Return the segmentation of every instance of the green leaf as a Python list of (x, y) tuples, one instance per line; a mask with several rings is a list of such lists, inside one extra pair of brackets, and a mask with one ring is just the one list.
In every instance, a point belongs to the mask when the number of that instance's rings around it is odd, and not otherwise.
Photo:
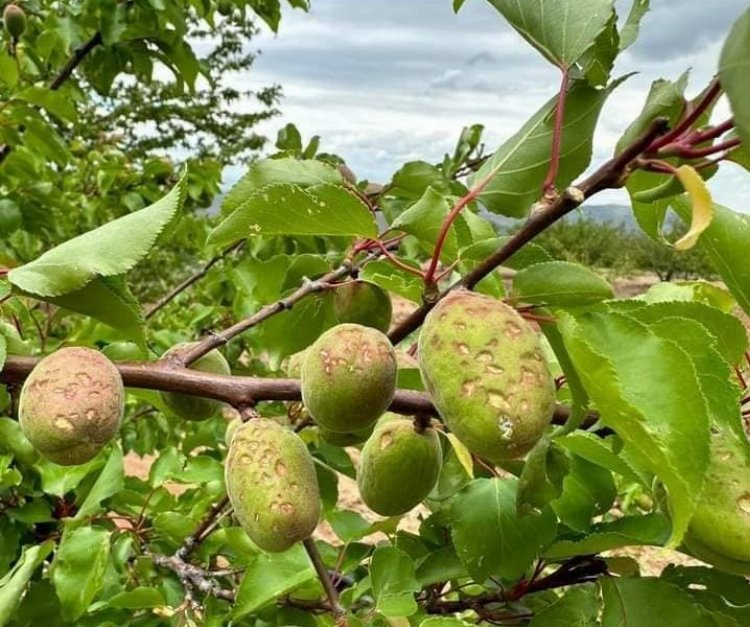
[(232, 617), (237, 619), (255, 612), (316, 578), (315, 572), (302, 544), (297, 544), (287, 551), (275, 554), (260, 554), (246, 570), (238, 590)]
[(557, 444), (586, 460), (610, 471), (618, 474), (629, 481), (642, 484), (642, 478), (628, 462), (614, 452), (611, 447), (611, 438), (605, 439), (584, 431), (577, 431), (556, 439)]
[(53, 91), (44, 87), (34, 86), (30, 86), (15, 94), (14, 98), (39, 106), (62, 120), (70, 122), (75, 122), (77, 116), (74, 104), (70, 94), (59, 91)]
[(553, 603), (536, 614), (528, 627), (596, 627), (598, 623), (597, 619), (600, 608), (597, 588), (595, 584), (583, 584), (570, 587), (565, 594)]
[(97, 277), (80, 289), (58, 296), (45, 298), (46, 301), (64, 308), (93, 318), (119, 331), (145, 349), (144, 320), (140, 306), (125, 282), (124, 276)]
[(650, 8), (650, 0), (632, 0), (631, 9), (625, 22), (620, 31), (620, 49), (624, 50), (632, 45), (637, 39), (640, 28), (641, 21)]
[(511, 296), (516, 302), (561, 307), (578, 307), (596, 303), (614, 297), (611, 286), (602, 278), (590, 269), (578, 264), (561, 261), (551, 261), (530, 266), (518, 272), (514, 278)]
[(670, 533), (670, 523), (667, 517), (661, 514), (649, 514), (641, 516), (631, 516), (620, 518), (612, 522), (600, 523), (595, 525), (585, 534), (581, 534), (574, 537), (561, 539), (557, 541), (544, 551), (544, 558), (559, 559), (580, 555), (594, 554), (622, 547), (644, 545), (663, 546), (668, 540)]
[(5, 364), (6, 356), (6, 345), (7, 343), (4, 335), (0, 334), (0, 370), (1, 372)]
[(452, 504), (452, 534), (457, 553), (475, 580), (482, 581), (494, 575), (506, 579), (516, 579), (521, 577), (537, 556), (554, 538), (556, 527), (556, 519), (551, 509), (546, 507), (539, 515), (518, 516), (516, 508), (517, 479), (476, 479), (454, 497)]
[(552, 442), (552, 430), (550, 429), (539, 439), (527, 456), (519, 480), (517, 494), (517, 510), (522, 513), (543, 508), (552, 500), (560, 496), (563, 485), (563, 480), (569, 469), (569, 463), (568, 458), (563, 451)]
[(371, 559), (370, 568), (370, 576), (377, 609), (386, 616), (409, 616), (415, 613), (418, 609), (414, 594), (422, 588), (416, 578), (414, 562), (406, 553), (393, 546), (385, 546), (375, 550)]
[(165, 600), (161, 592), (155, 588), (141, 587), (137, 587), (132, 590), (125, 591), (115, 595), (107, 601), (107, 605), (112, 608), (131, 609), (138, 609), (159, 607), (165, 605)]
[[(714, 215), (711, 225), (703, 232), (697, 246), (706, 251), (713, 265), (732, 294), (745, 312), (750, 315), (750, 268), (745, 251), (750, 250), (750, 216), (740, 214), (718, 204), (714, 204)], [(689, 220), (689, 206), (681, 199), (674, 199), (671, 205), (683, 220)]]
[(122, 452), (118, 446), (112, 446), (112, 451), (105, 465), (81, 506), (75, 517), (76, 520), (82, 520), (99, 510), (101, 502), (119, 492), (123, 489), (124, 485), (123, 478), (123, 459)]
[(613, 10), (605, 27), (600, 33), (591, 47), (583, 54), (578, 63), (586, 80), (593, 86), (603, 86), (607, 84), (617, 56), (620, 51), (619, 34), (617, 30), (617, 13)]
[(580, 531), (588, 531), (595, 516), (605, 514), (611, 507), (617, 495), (617, 490), (611, 472), (580, 457), (573, 456), (570, 466), (570, 470), (564, 478), (562, 494), (550, 504), (561, 522), (572, 529)]
[(370, 210), (353, 192), (335, 184), (322, 184), (304, 187), (293, 184), (277, 184), (261, 188), (249, 194), (245, 201), (209, 234), (208, 244), (223, 246), (253, 235), (344, 235), (374, 237), (377, 231), (374, 218)]
[[(646, 326), (624, 315), (589, 312), (574, 318), (567, 314), (560, 314), (559, 322), (566, 346), (587, 391), (598, 407), (603, 423), (613, 428), (631, 450), (638, 454), (642, 464), (664, 482), (670, 494), (674, 525), (670, 544), (674, 546), (679, 543), (686, 529), (701, 491), (708, 460), (709, 419), (707, 403), (701, 392), (693, 364), (687, 353), (675, 343), (657, 336)], [(648, 376), (644, 376), (644, 367), (648, 367)]]
[(182, 207), (186, 188), (186, 174), (179, 183), (162, 199), (148, 207), (120, 218), (68, 241), (46, 252), (31, 262), (12, 270), (7, 276), (16, 289), (43, 300), (80, 290), (98, 277), (114, 277), (124, 274), (142, 260), (153, 246), (158, 236), (172, 221)]
[(737, 131), (745, 146), (750, 145), (750, 92), (747, 88), (747, 76), (750, 69), (750, 9), (747, 9), (734, 24), (722, 48), (719, 64), (719, 75), (722, 87), (728, 99)]
[(655, 323), (665, 318), (686, 318), (700, 323), (710, 335), (715, 343), (717, 348), (730, 364), (737, 364), (743, 359), (744, 353), (748, 346), (748, 338), (745, 328), (740, 320), (733, 316), (703, 303), (668, 300), (664, 302), (652, 302), (643, 306), (638, 300), (631, 301), (617, 301), (606, 304), (609, 310), (624, 313), (647, 324)]
[[(496, 171), (491, 181), (479, 197), (480, 202), (491, 212), (518, 218), (526, 215), (532, 204), (540, 197), (542, 184), (547, 174), (553, 133), (554, 115), (557, 99), (553, 97), (514, 135), (498, 148), (490, 159), (486, 161), (472, 179), (473, 184)], [(607, 97), (616, 84), (611, 85), (608, 89), (597, 89), (582, 81), (574, 81), (568, 93), (563, 126), (559, 173), (557, 179), (557, 186), (564, 189), (587, 167), (591, 159), (593, 134), (600, 111)]]
[(630, 144), (645, 131), (652, 121), (658, 117), (666, 117), (672, 124), (676, 121), (685, 107), (684, 93), (687, 85), (688, 73), (684, 73), (674, 82), (663, 79), (659, 79), (653, 82), (642, 111), (634, 122), (630, 124), (617, 144), (615, 152), (617, 154)]
[[(521, 270), (531, 265), (555, 260), (544, 248), (537, 244), (531, 242), (526, 244), (519, 250), (506, 260), (502, 265), (510, 269)], [(510, 236), (504, 236), (481, 241), (464, 248), (460, 252), (460, 258), (463, 260), (471, 260), (482, 261), (501, 248), (510, 240)]]
[(283, 159), (266, 159), (257, 161), (251, 165), (248, 171), (229, 191), (222, 202), (221, 211), (222, 216), (226, 216), (232, 213), (249, 199), (256, 192), (266, 186), (282, 184), (292, 184), (302, 187), (325, 184), (342, 184), (343, 178), (340, 172), (335, 168), (318, 160), (300, 160), (289, 158)]
[(80, 527), (76, 529), (66, 529), (56, 553), (52, 568), (52, 579), (65, 619), (74, 620), (83, 615), (96, 595), (101, 589), (104, 583), (103, 576), (107, 568), (110, 551), (110, 531), (89, 527)]
[[(424, 286), (420, 277), (398, 268), (388, 261), (376, 260), (366, 264), (360, 273), (360, 278), (378, 285), (388, 292), (392, 292), (416, 303), (422, 303), (422, 291)], [(415, 269), (419, 269), (418, 264), (414, 263)], [(410, 264), (409, 260), (403, 262)]]
[(604, 606), (601, 621), (601, 627), (653, 627), (655, 617), (667, 617), (670, 624), (682, 627), (719, 627), (711, 615), (696, 604), (687, 592), (672, 584), (656, 578), (602, 578), (601, 585)]
[(0, 627), (6, 625), (14, 616), (16, 608), (20, 602), (24, 591), (29, 581), (37, 568), (51, 552), (55, 546), (53, 541), (49, 540), (41, 544), (31, 547), (26, 547), (19, 559), (13, 567), (0, 581)]
[(343, 510), (332, 510), (326, 517), (334, 532), (342, 541), (346, 543), (358, 540), (371, 533), (371, 524), (359, 514), (353, 511)]
[(458, 557), (453, 547), (449, 546), (434, 551), (423, 558), (417, 564), (417, 569), (416, 574), (421, 587), (429, 586), (439, 582), (466, 577), (467, 575), (466, 569)]
[(498, 10), (518, 33), (552, 63), (562, 68), (570, 68), (594, 42), (607, 23), (613, 10), (613, 0), (546, 0), (542, 2), (520, 2), (516, 0), (488, 0)]

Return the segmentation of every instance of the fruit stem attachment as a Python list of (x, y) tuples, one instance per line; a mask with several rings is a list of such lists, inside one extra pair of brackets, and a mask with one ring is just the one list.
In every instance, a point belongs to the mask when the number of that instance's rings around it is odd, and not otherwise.
[(414, 429), (418, 434), (424, 433), (427, 429), (431, 427), (432, 422), (431, 417), (427, 414), (421, 413), (417, 413), (413, 419)]
[(327, 569), (312, 537), (303, 540), (303, 545), (315, 569), (317, 575), (322, 585), (329, 602), (331, 611), (336, 619), (338, 625), (346, 625), (345, 617), (346, 613), (344, 609), (340, 604), (337, 591), (330, 577)]

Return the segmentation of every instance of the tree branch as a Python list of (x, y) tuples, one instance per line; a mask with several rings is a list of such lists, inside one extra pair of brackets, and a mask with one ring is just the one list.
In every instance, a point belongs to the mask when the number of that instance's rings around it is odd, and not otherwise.
[(188, 288), (206, 276), (211, 268), (230, 254), (240, 248), (244, 245), (244, 240), (241, 240), (221, 252), (208, 261), (199, 271), (184, 280), (158, 301), (144, 314), (144, 318), (148, 319), (152, 317), (159, 311), (173, 300), (180, 294)]
[[(65, 65), (50, 83), (48, 89), (56, 91), (69, 79), (73, 72), (88, 54), (98, 45), (102, 43), (102, 37), (100, 32), (96, 32), (91, 38), (76, 50)], [(0, 145), (0, 165), (6, 159), (12, 150), (12, 148), (9, 144)], [(23, 131), (23, 126), (18, 129)]]
[(305, 280), (301, 286), (288, 296), (264, 307), (251, 316), (218, 333), (210, 334), (198, 342), (179, 356), (181, 363), (188, 365), (213, 349), (224, 345), (236, 336), (259, 324), (269, 318), (283, 311), (292, 309), (293, 306), (308, 295), (328, 289), (328, 284), (350, 275), (366, 262), (379, 256), (380, 252), (368, 254), (366, 258), (354, 266), (351, 262), (346, 261), (338, 268), (313, 281)]
[[(300, 381), (296, 379), (267, 378), (210, 374), (162, 362), (119, 362), (114, 364), (122, 377), (125, 386), (173, 392), (210, 398), (227, 403), (235, 407), (252, 405), (261, 401), (301, 401)], [(397, 390), (389, 408), (392, 412), (407, 415), (425, 414), (438, 417), (437, 411), (427, 394), (411, 390)], [(33, 357), (9, 356), (0, 374), (0, 384), (18, 384), (23, 382), (41, 359)], [(563, 424), (571, 414), (568, 406), (557, 404), (552, 420), (557, 424)], [(590, 412), (582, 426), (587, 429), (599, 419), (598, 412)]]
[(579, 184), (569, 188), (559, 197), (548, 202), (542, 202), (540, 208), (533, 212), (525, 224), (506, 242), (504, 246), (491, 255), (458, 282), (439, 295), (437, 299), (426, 302), (398, 326), (388, 334), (393, 344), (397, 344), (420, 326), (429, 312), (442, 297), (452, 290), (461, 287), (471, 289), (522, 247), (547, 228), (595, 194), (605, 189), (622, 187), (632, 168), (633, 161), (647, 149), (653, 140), (667, 130), (668, 122), (665, 118), (657, 118), (641, 136), (619, 154), (605, 163), (588, 178)]

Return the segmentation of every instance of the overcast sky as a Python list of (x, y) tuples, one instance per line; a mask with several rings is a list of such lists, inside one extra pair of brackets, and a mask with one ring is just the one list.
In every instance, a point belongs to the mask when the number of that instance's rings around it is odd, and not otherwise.
[[(316, 134), (322, 137), (321, 149), (342, 155), (360, 178), (385, 182), (400, 164), (415, 159), (438, 161), (451, 149), (463, 125), (475, 123), (485, 124), (485, 140), (490, 151), (512, 134), (557, 90), (560, 74), (514, 32), (486, 0), (468, 0), (457, 16), (453, 13), (450, 0), (414, 0), (392, 1), (313, 0), (309, 14), (287, 8), (277, 37), (266, 30), (252, 42), (262, 51), (251, 72), (243, 78), (251, 87), (279, 83), (283, 88), (282, 115), (260, 129), (271, 137), (285, 122), (294, 122), (306, 138)], [(692, 68), (689, 96), (700, 90), (715, 72), (721, 44), (731, 24), (748, 5), (747, 0), (652, 0), (652, 9), (643, 22), (641, 38), (618, 61), (614, 75), (639, 71), (611, 96), (602, 113), (595, 140), (594, 166), (609, 156), (624, 127), (638, 114), (651, 81), (657, 78), (675, 78), (685, 69)], [(716, 200), (737, 210), (750, 212), (750, 178), (731, 163), (711, 183)], [(622, 191), (600, 194), (594, 202), (628, 202)], [(617, 0), (618, 13), (627, 14), (630, 0)], [(727, 117), (727, 107), (717, 109), (717, 117)]]

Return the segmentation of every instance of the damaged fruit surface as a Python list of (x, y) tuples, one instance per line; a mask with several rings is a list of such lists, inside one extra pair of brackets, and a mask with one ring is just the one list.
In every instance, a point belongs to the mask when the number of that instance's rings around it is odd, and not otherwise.
[(363, 448), (357, 475), (358, 489), (365, 504), (376, 513), (385, 516), (393, 516), (407, 513), (425, 499), (437, 481), (442, 463), (442, 456), (438, 433), (431, 427), (418, 432), (412, 419), (394, 418), (380, 422)]
[(419, 363), (424, 384), (446, 424), (471, 452), (493, 462), (521, 457), (531, 449), (550, 422), (555, 408), (555, 386), (542, 353), (539, 337), (514, 309), (495, 299), (465, 291), (455, 291), (440, 301), (427, 317), (419, 341)]
[(388, 408), (395, 392), (397, 369), (395, 352), (387, 337), (376, 329), (354, 324), (341, 324), (325, 332), (308, 350), (303, 364), (301, 385), (303, 402), (313, 418), (322, 427), (335, 433), (350, 433), (366, 428), (374, 423)]
[(236, 516), (248, 535), (261, 549), (271, 552), (283, 552), (297, 542), (310, 536), (318, 523), (321, 513), (320, 495), (313, 461), (305, 445), (297, 435), (270, 419), (258, 418), (238, 426), (233, 435), (225, 465), (225, 479), (227, 492)]
[(19, 405), (19, 421), (22, 431), (34, 447), (47, 459), (61, 465), (75, 465), (89, 462), (113, 438), (120, 426), (124, 409), (124, 393), (122, 379), (116, 367), (98, 351), (80, 347), (68, 347), (59, 350), (41, 360), (26, 380), (21, 391)]

